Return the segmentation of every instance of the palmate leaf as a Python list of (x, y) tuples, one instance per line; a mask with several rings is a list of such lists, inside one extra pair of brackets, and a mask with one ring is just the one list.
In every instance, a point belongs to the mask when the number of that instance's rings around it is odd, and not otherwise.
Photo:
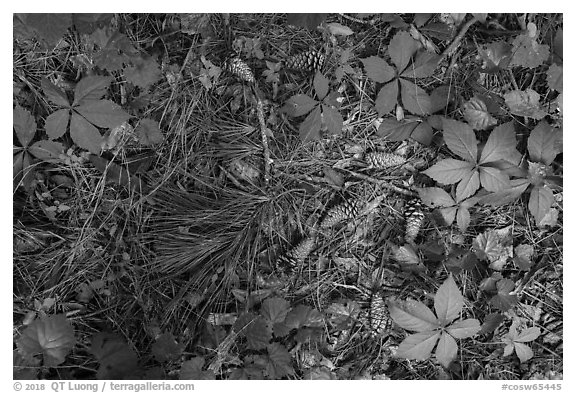
[(153, 57), (148, 57), (144, 58), (139, 56), (132, 59), (132, 65), (124, 69), (124, 74), (127, 81), (143, 89), (147, 89), (161, 78), (162, 74), (159, 64)]
[(286, 102), (283, 108), (287, 115), (293, 117), (298, 117), (308, 113), (317, 105), (318, 105), (318, 101), (315, 100), (304, 94), (299, 94), (289, 98)]
[(123, 110), (116, 104), (108, 100), (99, 100), (95, 101), (86, 101), (80, 106), (73, 108), (86, 119), (93, 124), (99, 127), (106, 128), (113, 128), (127, 121), (131, 116)]
[(406, 139), (410, 137), (412, 133), (420, 123), (419, 122), (405, 119), (403, 121), (399, 121), (394, 118), (384, 118), (378, 129), (376, 133), (379, 137), (385, 138), (391, 141), (401, 141)]
[(282, 298), (269, 298), (263, 301), (261, 312), (261, 315), (273, 324), (284, 322), (285, 319), (290, 309), (290, 303)]
[(437, 187), (428, 187), (424, 188), (417, 188), (417, 191), (423, 203), (427, 206), (432, 208), (441, 207), (447, 207), (454, 206), (456, 203), (452, 197), (448, 193), (442, 189)]
[(501, 311), (504, 312), (508, 310), (514, 306), (518, 301), (516, 294), (511, 294), (515, 287), (514, 282), (508, 279), (500, 279), (496, 284), (497, 294), (490, 299), (490, 304), (497, 308)]
[(400, 76), (408, 78), (424, 78), (432, 76), (438, 64), (439, 57), (440, 56), (432, 52), (426, 51), (420, 51), (417, 55), (412, 65), (406, 68)]
[(206, 360), (202, 357), (192, 357), (190, 360), (183, 362), (180, 371), (179, 380), (215, 380), (215, 373), (211, 370), (203, 370), (203, 368)]
[(432, 104), (429, 96), (423, 89), (413, 83), (401, 78), (399, 80), (401, 88), (401, 92), (402, 102), (407, 110), (412, 113), (418, 115), (427, 115), (431, 113)]
[(398, 101), (398, 80), (393, 80), (392, 82), (388, 83), (381, 88), (377, 96), (375, 103), (375, 107), (380, 117), (388, 113), (394, 109)]
[(160, 335), (152, 345), (151, 351), (157, 361), (164, 362), (173, 360), (177, 360), (181, 355), (184, 349), (185, 345), (182, 343), (179, 344), (172, 333), (168, 332)]
[(47, 78), (43, 77), (41, 80), (41, 86), (42, 90), (48, 99), (48, 100), (57, 105), (63, 107), (69, 108), (70, 104), (67, 97), (65, 92), (61, 89), (48, 80)]
[(403, 340), (398, 347), (397, 356), (408, 359), (419, 360), (425, 360), (429, 358), (441, 334), (440, 331), (425, 331), (423, 332), (410, 335)]
[(72, 139), (78, 146), (87, 150), (94, 154), (100, 155), (103, 139), (97, 128), (77, 113), (73, 113), (71, 118), (70, 127), (70, 135)]
[(479, 169), (480, 182), (485, 189), (492, 192), (496, 192), (509, 188), (510, 182), (508, 175), (496, 168), (481, 166)]
[(389, 301), (389, 309), (391, 318), (401, 327), (407, 330), (420, 332), (424, 332), (437, 329), (440, 325), (436, 317), (428, 307), (420, 302), (412, 299), (408, 299), (404, 302), (394, 301)]
[(420, 143), (428, 147), (432, 142), (434, 132), (431, 126), (428, 121), (416, 122), (418, 124), (411, 134), (411, 138)]
[(392, 61), (396, 66), (398, 72), (402, 72), (406, 67), (412, 57), (418, 49), (419, 45), (417, 41), (413, 39), (409, 32), (401, 31), (394, 36), (390, 42), (388, 49)]
[(528, 146), (527, 146), (530, 157), (532, 161), (539, 162), (550, 165), (559, 152), (557, 148), (557, 142), (562, 136), (560, 130), (555, 129), (548, 124), (543, 120), (538, 123), (538, 124), (531, 132), (528, 141)]
[(64, 146), (60, 143), (52, 141), (46, 140), (42, 140), (37, 142), (36, 142), (31, 146), (29, 148), (29, 152), (35, 157), (44, 161), (55, 160), (59, 159), (60, 155), (64, 153)]
[(518, 199), (522, 194), (528, 187), (531, 183), (526, 179), (512, 179), (510, 182), (510, 187), (494, 193), (491, 193), (487, 195), (482, 197), (479, 202), (484, 205), (497, 206), (502, 206), (510, 203)]
[(473, 163), (477, 163), (477, 141), (474, 132), (470, 126), (464, 123), (450, 119), (443, 119), (443, 134), (446, 144), (451, 151), (467, 161)]
[(282, 345), (278, 343), (273, 343), (267, 346), (268, 358), (268, 362), (266, 366), (266, 372), (268, 376), (272, 379), (279, 379), (284, 377), (290, 375), (294, 374), (294, 369), (291, 363), (291, 356), (287, 349)]
[(471, 220), (471, 217), (467, 207), (461, 206), (457, 209), (456, 220), (458, 227), (462, 233), (466, 232)]
[(449, 326), (446, 330), (452, 337), (459, 339), (463, 339), (471, 337), (478, 333), (481, 329), (480, 322), (476, 319), (468, 319), (464, 320), (457, 321)]
[(475, 96), (461, 106), (464, 112), (464, 117), (467, 122), (473, 129), (480, 130), (484, 130), (496, 124), (497, 124), (497, 120), (489, 113), (486, 105), (483, 100)]
[(439, 162), (422, 172), (442, 184), (453, 184), (459, 181), (473, 173), (474, 164), (469, 162), (452, 159), (445, 159)]
[(531, 192), (528, 206), (529, 210), (534, 217), (537, 223), (539, 223), (549, 211), (554, 201), (554, 196), (552, 190), (544, 185), (539, 187), (534, 187)]
[(94, 334), (91, 339), (91, 344), (90, 351), (100, 364), (97, 374), (97, 379), (123, 379), (129, 377), (133, 377), (138, 365), (138, 358), (136, 353), (123, 338), (115, 334), (103, 332)]
[(43, 356), (43, 365), (46, 367), (54, 367), (59, 365), (64, 362), (67, 355), (71, 350), (75, 344), (74, 330), (70, 323), (64, 314), (56, 314), (37, 319), (26, 328), (17, 342), (21, 354), (29, 358), (40, 354)]
[(462, 309), (464, 302), (464, 300), (451, 274), (439, 288), (434, 298), (434, 305), (439, 322), (444, 326), (448, 325), (451, 322), (458, 317)]
[(61, 109), (54, 112), (47, 117), (45, 123), (45, 130), (47, 134), (50, 139), (56, 139), (62, 136), (66, 133), (70, 119), (71, 114), (69, 109)]
[(435, 356), (439, 363), (445, 367), (448, 368), (451, 362), (455, 359), (457, 354), (458, 348), (457, 344), (453, 337), (445, 332), (442, 332), (439, 339), (437, 347), (435, 352)]
[(321, 111), (320, 106), (316, 106), (316, 108), (310, 112), (310, 113), (300, 125), (299, 129), (300, 135), (300, 139), (305, 143), (313, 140), (317, 140), (321, 138), (320, 132), (322, 124), (322, 115)]
[(361, 60), (367, 73), (367, 77), (376, 82), (380, 83), (384, 83), (389, 81), (395, 77), (396, 71), (383, 59), (376, 56), (372, 56)]

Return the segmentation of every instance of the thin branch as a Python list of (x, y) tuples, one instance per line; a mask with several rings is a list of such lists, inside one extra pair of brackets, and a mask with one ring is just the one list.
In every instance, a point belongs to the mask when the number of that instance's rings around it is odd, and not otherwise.
[(257, 95), (257, 113), (260, 125), (262, 142), (264, 154), (264, 180), (266, 185), (268, 185), (270, 180), (270, 165), (272, 161), (270, 157), (270, 152), (268, 144), (268, 140), (267, 135), (268, 131), (264, 117), (263, 103), (259, 95)]
[(448, 48), (445, 49), (440, 58), (438, 62), (439, 63), (446, 58), (452, 56), (457, 49), (461, 42), (464, 36), (471, 26), (478, 21), (476, 17), (472, 17), (472, 19), (467, 22), (461, 29)]
[(378, 179), (362, 174), (344, 168), (342, 169), (357, 178), (376, 184), (381, 187), (400, 194), (412, 197), (417, 196), (417, 193), (411, 190), (404, 188), (399, 187), (391, 183), (386, 180), (382, 180)]

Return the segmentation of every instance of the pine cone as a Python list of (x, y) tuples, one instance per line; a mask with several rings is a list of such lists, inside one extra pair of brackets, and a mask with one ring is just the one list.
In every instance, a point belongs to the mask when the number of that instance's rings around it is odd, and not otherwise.
[(305, 260), (310, 254), (314, 248), (316, 243), (316, 239), (313, 235), (313, 237), (308, 237), (301, 241), (300, 243), (285, 254), (279, 257), (277, 263), (279, 265), (283, 265), (291, 269), (295, 268)]
[(387, 169), (393, 167), (397, 167), (402, 165), (406, 163), (406, 159), (402, 156), (397, 154), (392, 153), (380, 152), (372, 152), (365, 155), (365, 160), (369, 165), (370, 167), (378, 169)]
[(362, 206), (361, 202), (355, 199), (353, 199), (340, 204), (336, 206), (329, 210), (319, 226), (325, 229), (330, 228), (336, 225), (341, 222), (357, 217), (359, 213)]
[(231, 73), (241, 80), (250, 83), (252, 83), (256, 80), (252, 71), (245, 61), (238, 57), (233, 57), (227, 61), (226, 65), (226, 69)]
[(392, 325), (392, 321), (388, 309), (382, 296), (379, 292), (372, 295), (370, 302), (369, 317), (369, 321), (372, 332), (374, 335), (381, 336), (385, 335), (387, 331), (389, 331)]
[(414, 198), (407, 201), (404, 212), (405, 224), (405, 234), (404, 238), (406, 243), (412, 243), (417, 237), (419, 233), (421, 227), (424, 220), (424, 216), (420, 202), (418, 198)]
[(310, 72), (321, 69), (325, 60), (325, 56), (320, 52), (316, 50), (309, 50), (304, 52), (297, 54), (287, 59), (284, 64), (285, 68), (294, 70), (299, 71)]

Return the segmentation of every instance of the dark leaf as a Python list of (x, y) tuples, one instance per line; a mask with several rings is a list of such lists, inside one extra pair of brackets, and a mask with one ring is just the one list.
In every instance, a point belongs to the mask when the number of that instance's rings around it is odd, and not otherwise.
[(123, 71), (127, 81), (145, 90), (158, 81), (162, 75), (158, 62), (152, 57), (137, 57), (131, 61), (134, 64)]
[(73, 13), (72, 16), (73, 23), (79, 33), (84, 34), (88, 34), (92, 33), (95, 29), (99, 27), (106, 26), (110, 21), (114, 15), (110, 13)]
[(440, 56), (432, 52), (424, 51), (420, 51), (417, 55), (412, 65), (406, 68), (400, 76), (410, 78), (424, 78), (432, 76), (438, 64), (438, 60), (440, 59)]
[(497, 120), (491, 116), (488, 112), (486, 104), (480, 98), (475, 96), (468, 101), (463, 104), (462, 108), (464, 111), (464, 117), (467, 122), (473, 129), (478, 130), (484, 130), (496, 124), (497, 124)]
[(45, 123), (45, 130), (47, 134), (50, 139), (56, 139), (62, 136), (66, 133), (70, 119), (70, 109), (60, 109), (47, 117)]
[(209, 370), (203, 370), (203, 368), (205, 361), (203, 357), (194, 357), (189, 360), (182, 363), (179, 379), (182, 380), (215, 380), (215, 375), (213, 371)]
[(23, 332), (17, 342), (18, 347), (21, 353), (29, 358), (38, 355), (42, 355), (43, 359), (43, 366), (48, 367), (54, 367), (63, 363), (65, 358), (75, 345), (74, 329), (64, 314), (57, 314), (43, 317), (32, 322)]
[(319, 140), (321, 137), (320, 133), (322, 122), (322, 115), (320, 107), (321, 106), (317, 106), (305, 119), (301, 124), (299, 128), (300, 134), (300, 138), (304, 143), (309, 142), (315, 140)]
[(272, 334), (271, 327), (262, 317), (259, 316), (246, 326), (244, 333), (247, 340), (247, 345), (249, 349), (259, 350), (265, 348), (270, 342), (272, 338)]
[(389, 65), (385, 60), (376, 56), (372, 56), (367, 58), (361, 59), (367, 74), (368, 78), (376, 82), (383, 83), (387, 82), (394, 78), (396, 74), (394, 68)]
[(36, 123), (33, 117), (30, 112), (26, 110), (19, 106), (16, 106), (13, 111), (13, 126), (19, 141), (22, 147), (27, 147), (34, 137), (37, 127)]
[(293, 96), (287, 100), (283, 108), (287, 115), (293, 117), (298, 117), (303, 115), (311, 111), (319, 102), (304, 94), (299, 94), (294, 96)]
[(96, 155), (90, 155), (89, 158), (90, 162), (104, 175), (107, 182), (109, 182), (120, 185), (130, 190), (145, 193), (148, 189), (147, 185), (138, 177), (130, 174), (130, 172), (124, 167)]
[(127, 113), (119, 106), (111, 101), (107, 100), (100, 100), (96, 101), (88, 101), (79, 106), (74, 109), (90, 122), (99, 127), (106, 128), (113, 128), (120, 125), (129, 119), (131, 116)]
[(75, 97), (72, 105), (75, 106), (88, 103), (90, 101), (98, 100), (104, 95), (112, 80), (111, 77), (97, 76), (88, 76), (81, 79), (77, 84), (75, 88)]
[(485, 48), (478, 51), (480, 58), (483, 62), (482, 71), (488, 73), (495, 73), (502, 69), (506, 69), (510, 63), (512, 56), (512, 46), (503, 41), (499, 41), (488, 44)]
[(418, 42), (412, 38), (408, 32), (400, 31), (394, 36), (390, 42), (388, 49), (392, 61), (396, 66), (398, 72), (402, 72), (406, 67), (411, 58), (418, 49)]
[(497, 308), (501, 311), (504, 312), (510, 309), (516, 304), (518, 300), (516, 295), (511, 293), (514, 289), (514, 284), (511, 280), (505, 279), (501, 279), (496, 284), (497, 290), (497, 294), (490, 299), (490, 304)]
[(512, 52), (513, 53), (511, 63), (512, 66), (519, 66), (531, 68), (535, 68), (543, 64), (548, 58), (550, 53), (548, 45), (544, 45), (538, 44), (536, 39), (538, 34), (536, 25), (534, 23), (530, 22), (527, 27), (527, 33), (517, 36), (514, 40), (512, 44), (513, 47)]
[(164, 362), (176, 360), (180, 357), (184, 349), (185, 344), (179, 344), (172, 333), (163, 333), (156, 340), (152, 346), (151, 351), (157, 361)]
[(141, 143), (146, 146), (150, 146), (162, 143), (164, 139), (164, 137), (161, 130), (160, 130), (158, 122), (151, 119), (142, 119), (138, 124), (135, 130), (136, 133), (140, 142)]
[(326, 125), (328, 133), (332, 135), (339, 135), (342, 133), (343, 123), (343, 119), (340, 113), (336, 110), (326, 105), (322, 104), (322, 122)]
[(266, 371), (268, 375), (271, 379), (279, 379), (284, 377), (290, 375), (294, 374), (294, 370), (291, 361), (291, 355), (284, 346), (278, 343), (271, 343), (267, 348), (269, 361), (267, 365)]
[(415, 13), (413, 22), (416, 26), (417, 27), (421, 27), (427, 23), (431, 18), (434, 15), (431, 13)]
[[(454, 89), (447, 85), (441, 85), (434, 89), (430, 94), (430, 100), (431, 104), (430, 111), (431, 113), (435, 113), (447, 107), (447, 105), (454, 101)], [(434, 128), (440, 128), (439, 126)]]
[(271, 298), (264, 300), (261, 311), (261, 315), (265, 318), (272, 324), (282, 323), (286, 317), (290, 309), (290, 303), (284, 299), (278, 298)]
[(405, 109), (414, 114), (419, 115), (427, 115), (431, 113), (432, 104), (429, 96), (423, 89), (413, 83), (401, 78), (400, 77), (401, 94), (402, 102), (404, 105)]
[(495, 331), (498, 326), (505, 320), (505, 316), (503, 314), (497, 313), (491, 313), (484, 319), (484, 323), (482, 324), (481, 329), (478, 334), (487, 334), (492, 332)]
[(55, 160), (59, 159), (60, 155), (64, 153), (64, 147), (61, 143), (45, 140), (40, 141), (36, 142), (31, 146), (29, 148), (29, 152), (37, 158), (44, 161)]
[(92, 336), (91, 343), (90, 353), (92, 353), (100, 364), (97, 374), (97, 379), (123, 379), (134, 375), (137, 368), (138, 359), (137, 355), (131, 347), (127, 344), (123, 338), (115, 334), (107, 333), (97, 333)]
[(444, 139), (449, 149), (454, 153), (466, 160), (472, 163), (477, 163), (477, 141), (474, 132), (470, 126), (461, 122), (449, 119), (443, 119), (443, 130)]
[(302, 27), (310, 30), (314, 30), (320, 24), (325, 21), (328, 14), (324, 13), (292, 13), (288, 14), (287, 23), (291, 25)]
[(432, 143), (433, 135), (433, 129), (427, 121), (422, 122), (418, 122), (418, 124), (411, 134), (411, 138), (420, 143), (428, 147)]
[(38, 37), (47, 44), (49, 48), (54, 48), (62, 38), (72, 24), (72, 14), (66, 13), (32, 13), (28, 14), (18, 14), (18, 16), (25, 26), (30, 28), (37, 33)]
[(326, 95), (327, 95), (329, 87), (329, 80), (319, 71), (317, 71), (314, 78), (313, 83), (316, 94), (317, 97), (321, 100), (323, 100)]
[(398, 95), (398, 81), (394, 80), (392, 82), (388, 83), (382, 87), (377, 96), (375, 103), (375, 107), (380, 117), (388, 113), (394, 109), (397, 103)]
[(385, 138), (392, 141), (401, 141), (409, 138), (415, 129), (420, 123), (416, 121), (409, 121), (407, 120), (399, 121), (394, 118), (384, 118), (378, 129), (376, 133), (379, 137)]
[(103, 139), (98, 129), (81, 116), (73, 112), (70, 125), (70, 135), (73, 141), (80, 147), (89, 151), (94, 154), (99, 155), (101, 150)]
[(41, 86), (42, 90), (48, 99), (48, 100), (57, 105), (64, 107), (71, 107), (65, 92), (47, 79), (43, 77), (41, 80)]

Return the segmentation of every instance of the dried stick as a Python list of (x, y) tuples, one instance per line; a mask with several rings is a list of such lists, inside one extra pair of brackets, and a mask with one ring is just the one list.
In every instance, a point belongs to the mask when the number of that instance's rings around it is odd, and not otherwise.
[(473, 24), (477, 22), (476, 17), (472, 17), (472, 19), (467, 22), (461, 29), (448, 48), (445, 49), (440, 58), (438, 62), (439, 63), (446, 58), (452, 56), (460, 44), (464, 36), (468, 30)]
[(269, 150), (267, 134), (268, 131), (264, 117), (263, 103), (259, 95), (257, 95), (257, 113), (260, 125), (262, 142), (264, 153), (264, 180), (266, 185), (268, 185), (270, 180), (270, 165), (272, 161), (270, 157), (270, 150)]

